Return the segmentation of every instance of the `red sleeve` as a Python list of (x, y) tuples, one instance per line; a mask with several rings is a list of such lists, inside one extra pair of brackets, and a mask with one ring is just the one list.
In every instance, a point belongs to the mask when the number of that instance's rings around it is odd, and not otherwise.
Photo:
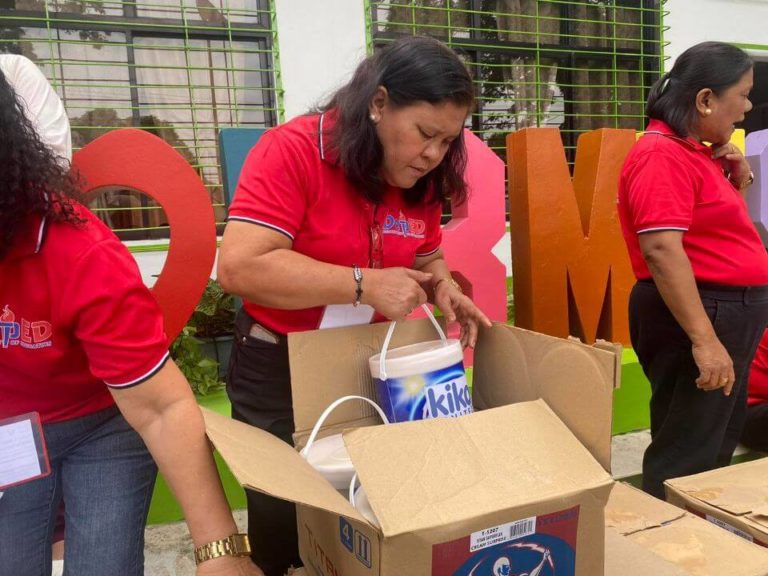
[(442, 204), (430, 204), (425, 212), (425, 235), (424, 242), (417, 250), (416, 256), (427, 256), (435, 252), (440, 248), (442, 240), (442, 229), (441, 225), (442, 209)]
[(638, 233), (660, 230), (676, 230), (687, 231), (691, 223), (695, 199), (695, 185), (689, 173), (666, 151), (655, 150), (638, 158), (626, 176), (628, 211), (631, 216), (633, 230)]
[(306, 187), (304, 177), (307, 171), (301, 167), (302, 154), (291, 146), (289, 137), (278, 128), (271, 130), (264, 134), (248, 155), (243, 167), (229, 212), (229, 219), (250, 222), (268, 227), (284, 234), (293, 240), (300, 227), (305, 215), (307, 203)]
[(63, 296), (64, 314), (71, 319), (75, 337), (80, 341), (88, 359), (91, 373), (111, 387), (126, 387), (141, 383), (154, 375), (164, 364), (168, 357), (168, 342), (164, 332), (162, 313), (150, 291), (143, 283), (135, 260), (116, 237), (95, 243), (75, 264)]

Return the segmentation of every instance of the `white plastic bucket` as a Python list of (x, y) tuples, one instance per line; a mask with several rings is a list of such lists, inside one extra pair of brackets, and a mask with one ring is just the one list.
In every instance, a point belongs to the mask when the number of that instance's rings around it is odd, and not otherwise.
[(371, 506), (366, 493), (362, 485), (356, 487), (357, 474), (354, 474), (349, 485), (349, 501), (352, 506), (358, 510), (361, 514), (369, 523), (377, 528), (380, 528), (380, 524)]
[(360, 400), (371, 404), (376, 410), (385, 424), (389, 423), (388, 418), (379, 406), (370, 399), (360, 396), (346, 396), (338, 399), (328, 406), (318, 419), (311, 433), (306, 445), (300, 453), (307, 461), (311, 465), (326, 478), (333, 487), (345, 494), (355, 473), (354, 467), (344, 444), (341, 433), (316, 440), (317, 435), (325, 420), (336, 407), (349, 400)]
[(447, 338), (428, 307), (424, 305), (424, 309), (440, 336), (440, 340), (424, 342), (388, 350), (389, 345), (396, 323), (391, 323), (380, 354), (372, 356), (369, 360), (369, 366), (376, 386), (379, 403), (391, 423), (441, 417), (453, 417), (470, 414), (473, 410), (463, 362), (463, 352), (460, 341)]

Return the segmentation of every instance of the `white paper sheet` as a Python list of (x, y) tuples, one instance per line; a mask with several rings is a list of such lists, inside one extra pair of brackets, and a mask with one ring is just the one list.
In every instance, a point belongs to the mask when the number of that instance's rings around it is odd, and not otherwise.
[(319, 326), (320, 329), (351, 326), (366, 324), (370, 323), (373, 318), (375, 311), (371, 306), (362, 304), (356, 307), (350, 304), (345, 305), (327, 305)]
[(0, 487), (21, 482), (42, 474), (40, 462), (34, 438), (31, 420), (27, 419), (16, 422), (0, 425)]

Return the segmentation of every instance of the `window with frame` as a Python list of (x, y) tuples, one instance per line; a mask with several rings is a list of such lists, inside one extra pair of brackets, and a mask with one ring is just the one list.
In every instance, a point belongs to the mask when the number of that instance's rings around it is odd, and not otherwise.
[(471, 128), (505, 160), (505, 134), (526, 127), (556, 127), (560, 129), (569, 162), (573, 162), (577, 138), (580, 133), (602, 127), (644, 129), (644, 105), (648, 91), (663, 69), (663, 21), (665, 0), (369, 0), (368, 27), (374, 48), (403, 35), (430, 35), (444, 41), (465, 58), (477, 85), (477, 106), (471, 118)]
[[(0, 52), (21, 53), (36, 62), (62, 98), (72, 126), (73, 147), (75, 151), (109, 130), (122, 127), (141, 128), (164, 139), (192, 164), (210, 193), (218, 224), (226, 217), (217, 136), (219, 128), (231, 126), (269, 127), (277, 124), (282, 115), (282, 99), (277, 81), (279, 64), (274, 27), (274, 9), (270, 0), (0, 0)], [(91, 207), (123, 240), (143, 240), (168, 237), (167, 221), (161, 208), (149, 198), (133, 190), (110, 190), (101, 195)]]

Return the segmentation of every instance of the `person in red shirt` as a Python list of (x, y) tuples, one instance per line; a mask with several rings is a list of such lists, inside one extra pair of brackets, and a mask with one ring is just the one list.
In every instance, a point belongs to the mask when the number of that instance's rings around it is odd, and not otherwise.
[[(50, 539), (59, 503), (66, 499), (66, 532), (65, 571), (82, 576), (110, 574), (137, 576), (144, 574), (143, 547), (144, 528), (156, 473), (153, 456), (182, 506), (194, 542), (202, 555), (219, 541), (243, 542), (228, 507), (204, 431), (203, 419), (187, 382), (173, 362), (168, 362), (167, 343), (160, 309), (141, 279), (135, 262), (122, 244), (94, 215), (76, 202), (77, 183), (38, 136), (4, 75), (0, 72), (0, 399), (0, 480), (4, 492), (0, 500), (0, 576), (37, 576), (51, 573)], [(231, 554), (200, 562), (196, 575), (258, 576), (263, 574), (239, 548), (237, 556)], [(20, 430), (36, 430), (39, 422), (45, 449), (24, 442)], [(41, 462), (38, 473), (19, 470), (19, 463)]]
[(744, 445), (753, 450), (768, 452), (768, 332), (766, 332), (760, 342), (750, 369), (748, 388), (748, 405), (746, 418), (740, 441)]
[(625, 159), (619, 183), (618, 212), (637, 282), (632, 291), (629, 305), (631, 341), (652, 388), (651, 409), (651, 441), (643, 460), (643, 490), (664, 499), (664, 480), (696, 473), (728, 464), (738, 441), (746, 413), (747, 375), (755, 349), (768, 321), (768, 256), (752, 223), (742, 194), (752, 180), (750, 168), (740, 151), (729, 142), (735, 126), (752, 107), (748, 97), (753, 81), (753, 64), (745, 52), (727, 44), (707, 42), (692, 47), (679, 56), (671, 71), (663, 75), (651, 90), (647, 104), (648, 128)]
[[(244, 305), (236, 320), (237, 330), (227, 381), (233, 417), (260, 427), (291, 443), (294, 429), (286, 333), (404, 317), (427, 300), (437, 305), (449, 321), (459, 321), (463, 345), (475, 346), (478, 324), (491, 325), (488, 319), (461, 290), (451, 276), (441, 250), (441, 207), (445, 199), (463, 200), (467, 192), (463, 177), (465, 162), (463, 127), (473, 105), (474, 87), (466, 67), (454, 53), (438, 41), (421, 36), (398, 40), (360, 63), (353, 76), (318, 112), (302, 116), (265, 133), (246, 159), (232, 203), (219, 255), (218, 278), (225, 290), (243, 297)], [(248, 491), (249, 534), (255, 543), (253, 558), (269, 576), (282, 576), (290, 565), (300, 565), (293, 505)]]

